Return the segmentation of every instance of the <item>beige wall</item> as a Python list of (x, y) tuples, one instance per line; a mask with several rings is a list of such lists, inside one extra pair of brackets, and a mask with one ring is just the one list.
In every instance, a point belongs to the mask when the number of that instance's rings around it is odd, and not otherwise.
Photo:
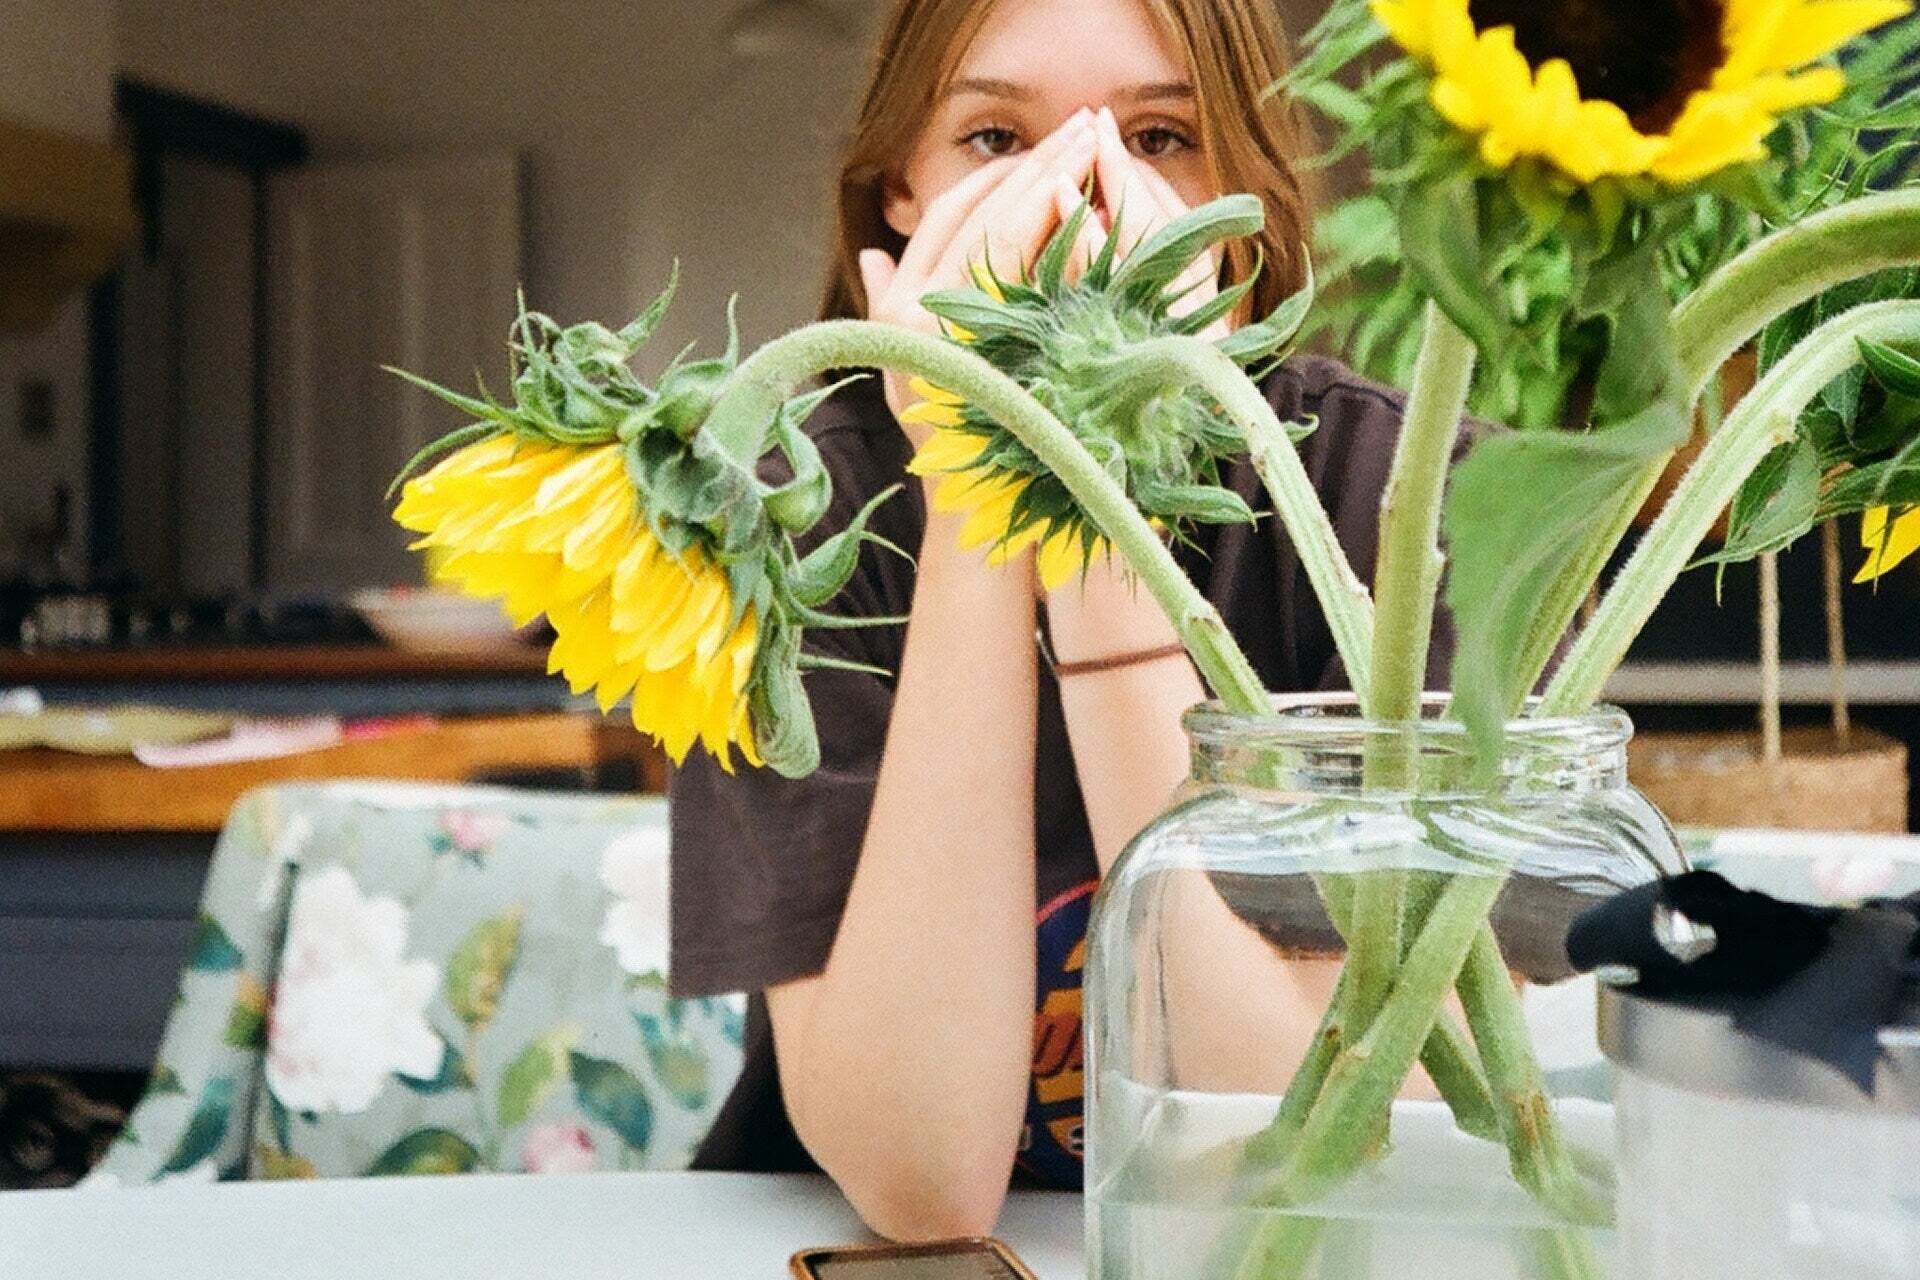
[[(84, 559), (86, 440), (85, 303), (76, 297), (45, 331), (29, 335), (0, 335), (0, 464), (6, 479), (0, 486), (0, 578), (20, 569), (22, 526), (46, 520), (56, 485), (65, 484), (74, 497), (75, 561)], [(112, 134), (113, 23), (111, 0), (0, 0), (0, 118), (103, 140)], [(56, 430), (51, 438), (22, 439), (18, 426), (20, 384), (35, 378), (53, 383)]]
[(114, 15), (111, 0), (0, 0), (0, 117), (104, 140), (111, 132), (113, 120)]
[[(727, 292), (742, 289), (748, 334), (765, 336), (808, 316), (824, 247), (826, 170), (841, 116), (852, 95), (862, 51), (850, 46), (841, 57), (751, 63), (728, 54), (719, 33), (733, 0), (540, 0), (313, 0), (267, 7), (254, 0), (119, 0), (117, 38), (128, 75), (292, 122), (308, 130), (320, 161), (511, 146), (526, 156), (525, 267), (530, 301), (562, 318), (625, 319), (658, 289), (676, 255), (682, 260), (685, 293), (660, 344), (719, 340)], [(863, 0), (842, 0), (857, 22)]]

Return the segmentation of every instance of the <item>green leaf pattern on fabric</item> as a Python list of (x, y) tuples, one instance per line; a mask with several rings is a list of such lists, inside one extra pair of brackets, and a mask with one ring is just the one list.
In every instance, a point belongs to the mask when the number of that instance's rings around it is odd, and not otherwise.
[(186, 1172), (215, 1154), (227, 1132), (234, 1100), (235, 1082), (231, 1077), (221, 1076), (209, 1081), (172, 1154), (161, 1167), (156, 1176)]
[(428, 1128), (409, 1133), (380, 1155), (365, 1171), (366, 1176), (435, 1175), (471, 1172), (481, 1165), (479, 1152), (462, 1137), (444, 1128)]
[(655, 1077), (673, 1100), (684, 1108), (696, 1110), (707, 1105), (710, 1095), (710, 1058), (697, 1039), (680, 1034), (677, 1027), (671, 1032), (664, 1028), (659, 1018), (636, 1012), (633, 1016), (642, 1036)]
[(458, 1087), (471, 1087), (472, 1080), (466, 1061), (458, 1049), (452, 1043), (443, 1043), (443, 1050), (438, 1070), (433, 1077), (413, 1077), (397, 1072), (397, 1077), (404, 1086), (418, 1093), (427, 1094), (440, 1093)]
[(570, 1053), (579, 1040), (579, 1028), (564, 1025), (529, 1043), (508, 1065), (502, 1075), (498, 1098), (498, 1116), (502, 1126), (511, 1127), (524, 1123), (542, 1104), (568, 1072)]
[(502, 991), (519, 955), (523, 914), (517, 909), (479, 924), (459, 944), (448, 963), (445, 985), (446, 1001), (460, 1020), (475, 1032), (483, 1030), (494, 1017)]
[(645, 1089), (630, 1071), (618, 1063), (573, 1052), (569, 1056), (570, 1072), (577, 1100), (585, 1114), (611, 1127), (631, 1149), (643, 1153), (649, 1148), (654, 1120), (652, 1104)]
[(202, 913), (198, 918), (189, 949), (187, 967), (192, 970), (207, 972), (225, 972), (240, 968), (243, 957), (221, 925), (210, 915)]

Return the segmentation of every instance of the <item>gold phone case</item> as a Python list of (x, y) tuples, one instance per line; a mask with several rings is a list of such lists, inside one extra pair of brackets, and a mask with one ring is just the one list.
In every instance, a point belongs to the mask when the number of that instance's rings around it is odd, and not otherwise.
[(889, 1243), (812, 1248), (796, 1252), (790, 1260), (790, 1270), (794, 1280), (821, 1280), (818, 1268), (820, 1263), (838, 1261), (907, 1262), (915, 1258), (952, 1256), (957, 1253), (980, 1253), (998, 1266), (983, 1273), (982, 1280), (1037, 1280), (1033, 1273), (1003, 1242), (991, 1237), (972, 1237), (920, 1244), (893, 1244)]

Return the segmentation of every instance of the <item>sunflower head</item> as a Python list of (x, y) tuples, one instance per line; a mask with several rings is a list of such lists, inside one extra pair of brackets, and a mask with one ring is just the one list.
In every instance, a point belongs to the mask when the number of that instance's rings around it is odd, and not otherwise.
[(1693, 183), (1718, 172), (1766, 158), (1765, 139), (1785, 112), (1834, 100), (1846, 83), (1838, 67), (1817, 64), (1850, 39), (1911, 11), (1909, 0), (1372, 0), (1372, 11), (1395, 42), (1428, 70), (1427, 97), (1442, 120), (1476, 140), (1480, 160), (1496, 171), (1530, 161), (1577, 185), (1648, 178), (1670, 187)]
[[(403, 472), (396, 521), (420, 536), (437, 580), (478, 596), (499, 599), (517, 624), (545, 614), (556, 635), (548, 666), (580, 694), (592, 691), (604, 711), (629, 698), (633, 722), (680, 762), (697, 741), (729, 770), (735, 745), (748, 762), (798, 777), (817, 767), (819, 751), (800, 671), (834, 663), (801, 650), (805, 628), (865, 624), (819, 612), (853, 573), (877, 498), (845, 528), (801, 554), (794, 539), (817, 525), (831, 501), (830, 480), (802, 424), (834, 387), (790, 399), (769, 420), (753, 457), (723, 450), (701, 429), (739, 354), (735, 336), (719, 358), (673, 361), (652, 386), (638, 379), (629, 363), (658, 326), (674, 293), (672, 283), (636, 321), (617, 331), (592, 323), (564, 327), (523, 307), (515, 328), (512, 404), (465, 396), (396, 370), (474, 419), (421, 452)], [(784, 455), (786, 479), (769, 484), (754, 465), (769, 450)]]
[[(1241, 497), (1220, 485), (1220, 462), (1244, 451), (1244, 441), (1214, 403), (1196, 391), (1146, 382), (1126, 367), (1129, 351), (1157, 337), (1199, 334), (1238, 306), (1255, 284), (1249, 277), (1184, 315), (1174, 313), (1184, 291), (1178, 284), (1217, 243), (1258, 233), (1265, 217), (1258, 197), (1237, 194), (1214, 201), (1163, 227), (1120, 258), (1117, 224), (1085, 271), (1070, 279), (1067, 264), (1090, 211), (1085, 205), (1055, 233), (1030, 270), (1006, 280), (987, 262), (976, 271), (978, 287), (930, 294), (921, 302), (977, 353), (1021, 384), (1066, 425), (1123, 486), (1146, 516), (1178, 532), (1193, 523), (1249, 522), (1254, 516)], [(936, 387), (916, 383), (921, 399), (905, 416), (939, 428), (912, 465), (916, 473), (946, 475), (934, 495), (939, 507), (973, 513), (961, 537), (970, 544), (990, 544), (996, 560), (1037, 546), (1043, 581), (1056, 587), (1103, 550), (1103, 537), (1060, 482), (1018, 439), (974, 407)], [(1307, 288), (1266, 317), (1219, 340), (1216, 345), (1242, 365), (1258, 365), (1279, 358), (1295, 335), (1311, 301)]]

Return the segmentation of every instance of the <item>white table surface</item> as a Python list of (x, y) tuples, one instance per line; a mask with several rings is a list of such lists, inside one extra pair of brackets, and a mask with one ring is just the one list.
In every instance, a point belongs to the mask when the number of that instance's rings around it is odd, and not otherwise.
[[(0, 1278), (14, 1280), (547, 1280), (785, 1280), (788, 1258), (798, 1249), (870, 1240), (833, 1185), (818, 1176), (638, 1172), (535, 1176), (491, 1175), (242, 1183), (0, 1193)], [(1009, 1199), (997, 1232), (1043, 1280), (1083, 1280), (1081, 1197), (1057, 1192), (1015, 1192)]]

